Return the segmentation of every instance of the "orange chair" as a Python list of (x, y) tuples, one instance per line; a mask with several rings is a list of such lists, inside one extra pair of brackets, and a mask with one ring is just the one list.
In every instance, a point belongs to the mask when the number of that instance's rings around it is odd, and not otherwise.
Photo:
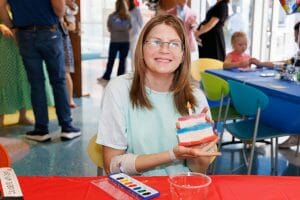
[(11, 167), (11, 160), (9, 155), (7, 151), (4, 147), (4, 146), (0, 144), (0, 168), (3, 167)]

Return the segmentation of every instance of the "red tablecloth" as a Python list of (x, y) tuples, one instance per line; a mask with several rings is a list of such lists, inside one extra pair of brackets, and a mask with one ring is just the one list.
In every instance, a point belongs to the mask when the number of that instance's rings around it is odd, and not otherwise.
[[(263, 176), (237, 176), (227, 175), (219, 176), (211, 176), (212, 182), (209, 189), (208, 200), (256, 200), (284, 200), (288, 199), (293, 200), (300, 200), (300, 177), (285, 177)], [(60, 199), (67, 200), (98, 200), (111, 199), (111, 197), (90, 182), (93, 180), (101, 179), (106, 177), (54, 177), (50, 176), (48, 177), (23, 176), (18, 177), (24, 196), (24, 200), (56, 200)], [(170, 199), (168, 178), (163, 176), (157, 177), (136, 177), (141, 181), (155, 188), (161, 192), (159, 199)]]

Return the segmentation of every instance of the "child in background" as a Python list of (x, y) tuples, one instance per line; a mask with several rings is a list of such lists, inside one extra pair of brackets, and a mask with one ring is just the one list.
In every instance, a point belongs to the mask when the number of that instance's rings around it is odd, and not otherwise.
[(224, 63), (223, 68), (225, 69), (238, 68), (244, 70), (250, 69), (250, 65), (253, 64), (257, 65), (259, 67), (272, 67), (275, 65), (271, 62), (262, 62), (255, 58), (253, 58), (248, 54), (244, 52), (247, 50), (248, 44), (248, 40), (246, 34), (243, 32), (236, 32), (232, 35), (231, 40), (231, 42), (233, 50), (233, 51), (227, 54)]

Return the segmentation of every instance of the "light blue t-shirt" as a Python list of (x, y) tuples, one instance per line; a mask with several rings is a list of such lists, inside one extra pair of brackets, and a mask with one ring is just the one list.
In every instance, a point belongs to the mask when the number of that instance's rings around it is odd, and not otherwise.
[[(146, 89), (148, 97), (154, 108), (150, 110), (145, 108), (133, 108), (129, 97), (129, 93), (132, 81), (132, 74), (127, 74), (111, 80), (107, 86), (102, 101), (98, 133), (97, 143), (113, 148), (122, 150), (126, 150), (127, 153), (140, 154), (148, 154), (157, 153), (171, 149), (178, 143), (176, 132), (176, 120), (181, 116), (178, 112), (173, 102), (173, 92), (157, 92), (147, 88)], [(165, 175), (182, 172), (190, 171), (181, 159), (178, 161), (157, 167), (153, 169), (143, 172), (142, 175)], [(208, 106), (205, 95), (200, 90), (195, 88), (194, 93), (198, 101), (198, 105), (196, 109), (196, 113), (200, 113), (203, 108)]]

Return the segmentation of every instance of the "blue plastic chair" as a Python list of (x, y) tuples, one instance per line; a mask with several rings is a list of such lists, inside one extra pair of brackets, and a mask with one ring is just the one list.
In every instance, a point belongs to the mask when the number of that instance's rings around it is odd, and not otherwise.
[[(278, 150), (278, 137), (283, 136), (287, 134), (280, 131), (265, 124), (260, 121), (260, 113), (268, 106), (269, 100), (268, 96), (266, 95), (260, 90), (254, 87), (232, 80), (228, 80), (229, 85), (230, 89), (230, 96), (232, 100), (233, 105), (237, 111), (237, 112), (246, 117), (246, 118), (240, 121), (234, 123), (226, 124), (226, 129), (235, 137), (239, 139), (244, 142), (252, 143), (250, 155), (248, 159), (245, 159), (245, 162), (248, 168), (247, 174), (251, 174), (252, 167), (255, 148), (255, 143), (262, 140), (269, 139), (271, 140), (271, 171), (273, 174), (277, 174)], [(275, 139), (275, 152), (273, 151), (274, 145), (274, 137)]]

